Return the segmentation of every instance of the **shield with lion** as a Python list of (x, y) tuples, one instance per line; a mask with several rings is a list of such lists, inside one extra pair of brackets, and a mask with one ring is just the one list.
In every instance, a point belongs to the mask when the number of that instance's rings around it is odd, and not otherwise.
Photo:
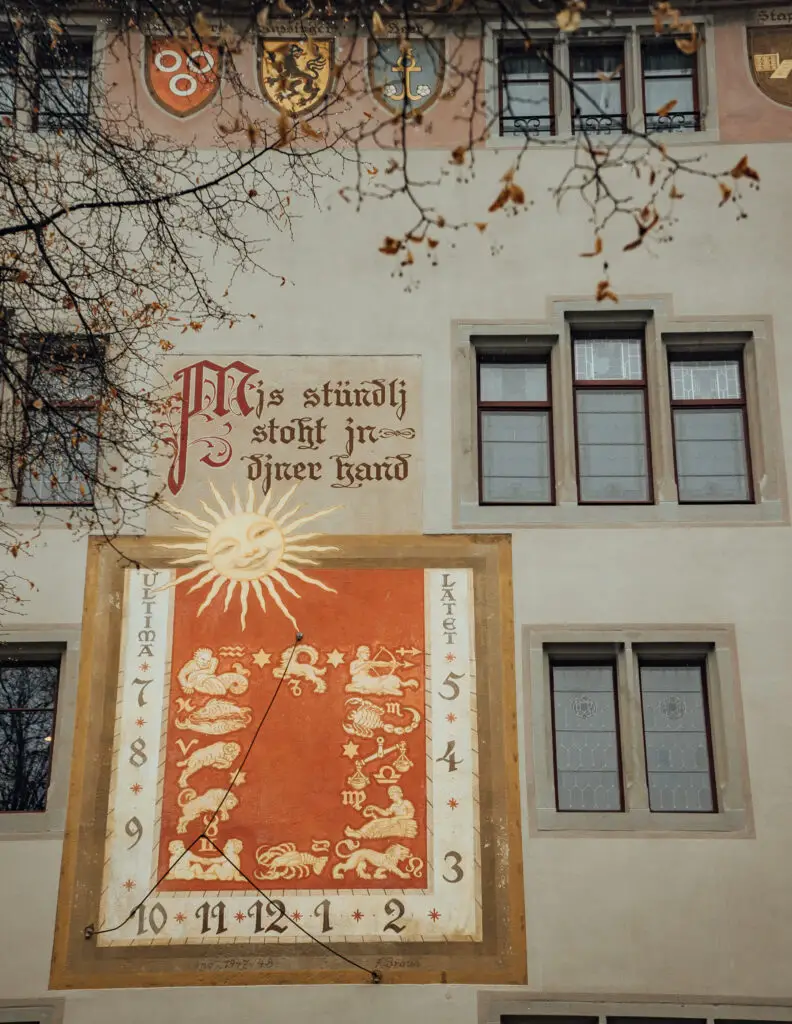
[(326, 95), (331, 83), (333, 71), (333, 40), (285, 39), (262, 39), (259, 63), (259, 81), (264, 96), (279, 112), (292, 116), (304, 113), (317, 107)]

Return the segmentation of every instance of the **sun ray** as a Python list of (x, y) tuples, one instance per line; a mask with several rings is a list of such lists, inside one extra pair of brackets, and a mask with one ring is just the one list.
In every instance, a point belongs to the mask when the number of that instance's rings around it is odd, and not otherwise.
[(215, 524), (222, 522), (222, 517), (217, 511), (213, 509), (205, 502), (201, 499), (200, 503), (206, 514), (212, 518)]
[(286, 522), (299, 512), (301, 510), (306, 507), (304, 503), (296, 505), (290, 510), (284, 513), (280, 518), (279, 525), (282, 529)]
[(190, 571), (181, 576), (175, 578), (167, 583), (160, 586), (154, 589), (154, 593), (170, 589), (175, 587), (194, 578), (202, 572), (206, 571), (209, 567), (209, 562), (205, 563)]
[(313, 566), (318, 566), (320, 563), (316, 559), (308, 558), (304, 558), (293, 554), (289, 554), (289, 564), (303, 564)]
[(336, 506), (321, 510), (310, 515), (297, 520), (284, 530), (283, 531), (284, 536), (287, 536), (300, 526), (316, 519), (340, 508), (340, 506)]
[(284, 589), (295, 597), (299, 599), (301, 596), (291, 585), (287, 579), (277, 570), (273, 570), (270, 575), (270, 578), (278, 582)]
[(197, 537), (203, 538), (205, 542), (208, 535), (207, 531), (196, 529), (189, 527), (179, 526), (175, 528), (178, 532), (188, 534)]
[(248, 580), (242, 580), (240, 588), (241, 618), (241, 627), (244, 632), (246, 624), (246, 619), (248, 608), (248, 595), (250, 587)]
[(255, 595), (263, 612), (266, 612), (266, 604), (263, 592), (261, 586), (261, 582), (258, 578), (252, 581), (252, 587)]
[(233, 509), (235, 515), (241, 514), (243, 510), (236, 487), (236, 485), (232, 485)]
[(192, 564), (198, 562), (203, 562), (206, 568), (208, 568), (209, 564), (206, 560), (205, 552), (195, 554), (176, 559), (172, 559), (172, 565), (183, 565)]
[(227, 612), (233, 595), (237, 586), (237, 580), (229, 580), (227, 585), (223, 612)]
[(322, 552), (337, 551), (340, 549), (336, 546), (324, 545), (304, 545), (287, 543), (285, 549), (285, 554), (290, 554), (293, 552), (303, 553), (310, 552)]
[(231, 518), (232, 514), (230, 509), (220, 494), (212, 481), (210, 481), (209, 484), (215, 498), (222, 512), (226, 518)]
[(178, 514), (192, 522), (197, 526), (204, 527), (207, 532), (212, 529), (212, 524), (205, 522), (188, 510), (179, 508), (167, 502), (163, 502), (162, 506), (173, 514)]
[(247, 500), (245, 508), (246, 512), (250, 513), (255, 511), (255, 496), (253, 484), (251, 480), (248, 481), (247, 496)]
[(201, 542), (173, 541), (175, 542), (160, 545), (159, 546), (170, 549), (193, 550), (199, 550), (206, 551), (206, 545), (205, 540), (202, 544)]
[(296, 490), (300, 482), (294, 484), (281, 498), (273, 508), (269, 514), (269, 518), (274, 520), (281, 509), (284, 508)]
[(299, 630), (297, 622), (293, 615), (290, 613), (277, 592), (269, 577), (263, 580), (265, 586), (276, 604), (284, 615), (289, 619), (297, 630)]
[(191, 593), (205, 585), (219, 575), (214, 568), (210, 568), (203, 577), (199, 580), (189, 589), (188, 593)]
[(335, 589), (328, 586), (320, 581), (308, 576), (298, 569), (289, 566), (282, 562), (280, 567), (283, 572), (293, 575), (305, 582), (318, 587), (330, 593), (338, 593)]
[(226, 581), (224, 577), (217, 574), (212, 586), (198, 610), (197, 615), (200, 616), (205, 609), (208, 608)]
[(270, 489), (265, 495), (261, 503), (256, 511), (258, 515), (264, 516), (266, 513), (272, 498), (272, 492)]

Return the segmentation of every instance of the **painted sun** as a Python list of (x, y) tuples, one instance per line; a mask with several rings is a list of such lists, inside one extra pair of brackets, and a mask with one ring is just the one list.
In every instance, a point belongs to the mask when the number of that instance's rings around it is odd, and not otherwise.
[(257, 506), (252, 483), (248, 485), (247, 499), (243, 507), (236, 490), (232, 488), (233, 508), (228, 505), (210, 481), (218, 511), (201, 501), (207, 519), (203, 519), (187, 510), (165, 503), (164, 507), (193, 525), (175, 528), (198, 539), (192, 541), (172, 542), (160, 546), (173, 550), (191, 552), (183, 557), (172, 559), (173, 566), (195, 566), (161, 589), (166, 589), (193, 581), (189, 593), (210, 586), (197, 615), (208, 608), (225, 587), (224, 610), (228, 610), (236, 592), (241, 606), (241, 627), (245, 628), (250, 596), (266, 612), (265, 593), (297, 630), (297, 621), (286, 605), (281, 592), (301, 598), (291, 581), (298, 581), (335, 593), (333, 589), (302, 571), (298, 566), (318, 564), (310, 555), (337, 549), (326, 545), (307, 543), (321, 535), (314, 533), (298, 533), (301, 527), (335, 510), (336, 506), (294, 519), (305, 505), (288, 506), (297, 486), (293, 487), (273, 505), (271, 490)]

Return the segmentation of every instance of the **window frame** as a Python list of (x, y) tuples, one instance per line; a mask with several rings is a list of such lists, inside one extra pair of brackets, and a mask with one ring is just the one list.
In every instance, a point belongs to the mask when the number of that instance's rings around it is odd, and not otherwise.
[[(734, 627), (720, 625), (668, 626), (625, 625), (620, 627), (563, 625), (523, 626), (523, 682), (518, 698), (525, 761), (529, 835), (561, 838), (585, 835), (600, 837), (680, 837), (754, 838), (754, 829)], [(580, 658), (582, 652), (603, 651), (607, 645), (615, 652), (621, 764), (625, 805), (623, 811), (558, 811), (549, 666), (551, 656)], [(705, 653), (707, 661), (707, 693), (716, 811), (650, 811), (638, 662), (638, 657), (688, 658)]]
[[(618, 676), (618, 664), (616, 654), (600, 653), (586, 654), (585, 650), (581, 650), (579, 656), (573, 656), (568, 652), (556, 656), (549, 650), (548, 659), (549, 703), (551, 719), (553, 766), (556, 811), (566, 814), (583, 814), (587, 813), (608, 814), (623, 814), (626, 808), (624, 776), (622, 761), (622, 736), (620, 718)], [(611, 670), (612, 695), (614, 700), (614, 722), (616, 742), (617, 766), (616, 770), (619, 789), (619, 807), (615, 809), (591, 811), (585, 808), (560, 808), (559, 789), (554, 674), (555, 668), (581, 667), (608, 666)]]
[(63, 656), (62, 651), (47, 654), (37, 650), (21, 651), (17, 653), (6, 653), (0, 644), (0, 674), (8, 664), (23, 663), (32, 668), (41, 667), (57, 667), (57, 678), (52, 708), (41, 709), (31, 708), (8, 708), (0, 707), (0, 715), (35, 713), (40, 710), (51, 711), (52, 715), (51, 738), (50, 737), (44, 804), (42, 808), (27, 810), (5, 809), (0, 802), (0, 817), (11, 815), (41, 815), (47, 813), (54, 758), (54, 745), (58, 721), (58, 705), (63, 667)]
[[(92, 110), (96, 49), (95, 35), (77, 31), (69, 43), (77, 47), (86, 47), (88, 51), (87, 73), (83, 75), (68, 75), (71, 79), (85, 78), (87, 82), (85, 109), (78, 114), (62, 111), (54, 115), (50, 113), (46, 115), (48, 119), (57, 118), (57, 123), (42, 124), (42, 114), (40, 107), (43, 84), (48, 71), (50, 81), (62, 81), (54, 62), (48, 67), (42, 59), (42, 54), (58, 52), (46, 47), (42, 38), (33, 37), (31, 42), (34, 64), (34, 83), (30, 98), (31, 130), (39, 134), (46, 133), (50, 134), (69, 133), (75, 126), (84, 127), (90, 119)], [(64, 65), (62, 70), (70, 71), (69, 65)]]
[(649, 811), (654, 814), (666, 812), (653, 809), (651, 805), (651, 792), (649, 788), (649, 775), (646, 720), (643, 699), (643, 689), (642, 668), (661, 668), (671, 666), (679, 666), (688, 661), (688, 667), (695, 666), (699, 669), (703, 704), (704, 727), (708, 761), (708, 773), (712, 806), (710, 811), (690, 811), (674, 810), (674, 814), (717, 814), (719, 810), (719, 796), (715, 771), (715, 761), (710, 703), (710, 690), (708, 676), (708, 651), (703, 648), (700, 652), (693, 648), (686, 654), (682, 652), (675, 655), (672, 651), (660, 651), (655, 654), (642, 654), (640, 648), (635, 649), (636, 673), (640, 698), (640, 711), (644, 752), (644, 764), (649, 803)]
[[(671, 428), (673, 464), (677, 491), (677, 502), (681, 505), (710, 506), (752, 505), (756, 503), (746, 382), (743, 348), (703, 350), (678, 349), (668, 346), (666, 354), (668, 378), (668, 393)], [(726, 408), (741, 410), (743, 427), (743, 443), (745, 456), (748, 497), (744, 499), (707, 501), (681, 498), (679, 494), (679, 477), (677, 455), (676, 421), (674, 413), (677, 408), (689, 409)], [(672, 364), (676, 363), (727, 360), (737, 362), (741, 397), (737, 399), (675, 399), (673, 395)]]
[[(577, 41), (573, 38), (568, 42), (569, 65), (568, 76), (569, 80), (571, 133), (574, 139), (581, 135), (589, 136), (596, 135), (623, 135), (629, 126), (629, 113), (627, 99), (627, 87), (626, 82), (629, 72), (628, 37), (624, 35), (617, 38), (602, 37), (594, 41)], [(586, 50), (620, 50), (622, 59), (618, 78), (621, 111), (618, 116), (618, 124), (608, 128), (597, 128), (582, 130), (576, 128), (574, 52)], [(593, 117), (598, 119), (611, 118), (611, 115), (596, 114), (592, 115), (581, 115), (581, 120), (585, 117)], [(594, 81), (592, 78), (584, 81)]]
[[(640, 506), (653, 505), (655, 501), (654, 471), (652, 457), (652, 439), (649, 410), (650, 392), (649, 386), (645, 332), (627, 328), (616, 328), (612, 330), (579, 328), (572, 325), (570, 347), (572, 362), (572, 400), (575, 476), (577, 491), (577, 503), (581, 506)], [(615, 499), (597, 500), (581, 498), (580, 447), (578, 413), (578, 391), (617, 390), (639, 390), (643, 395), (644, 442), (646, 454), (646, 470), (647, 498), (642, 500)], [(600, 380), (590, 381), (577, 379), (575, 364), (575, 342), (588, 340), (640, 340), (642, 375), (641, 380)]]
[[(700, 134), (704, 129), (704, 116), (699, 78), (700, 52), (705, 44), (703, 36), (699, 35), (700, 43), (692, 58), (692, 85), (694, 110), (680, 113), (693, 116), (694, 121), (693, 130), (682, 128), (682, 129), (650, 127), (648, 118), (657, 115), (647, 109), (646, 88), (645, 50), (651, 46), (657, 47), (672, 43), (675, 37), (671, 35), (665, 35), (656, 39), (643, 34), (639, 40), (639, 66), (642, 102), (641, 111), (644, 131), (675, 137)], [(668, 116), (673, 118), (673, 110)]]
[[(482, 349), (476, 353), (476, 412), (478, 456), (478, 494), (482, 506), (509, 507), (513, 506), (544, 507), (552, 506), (556, 504), (552, 378), (550, 353), (527, 349), (523, 352), (511, 351), (499, 352), (493, 349)], [(549, 500), (540, 502), (509, 502), (484, 500), (484, 484), (483, 433), (482, 424), (483, 412), (526, 411), (546, 411), (548, 427), (548, 452)], [(543, 402), (497, 402), (483, 401), (481, 397), (481, 366), (498, 362), (519, 365), (544, 365), (546, 372), (547, 399)]]
[[(30, 466), (25, 460), (19, 469), (15, 505), (20, 508), (50, 507), (55, 508), (92, 508), (96, 502), (91, 480), (86, 490), (86, 499), (82, 501), (48, 500), (41, 498), (28, 499), (23, 497), (23, 489), (30, 473)], [(54, 410), (66, 410), (78, 416), (83, 413), (96, 416), (96, 437), (93, 466), (94, 478), (97, 476), (100, 456), (99, 430), (101, 415), (101, 398), (98, 394), (90, 399), (63, 400), (46, 398), (47, 404)], [(53, 334), (46, 337), (38, 349), (31, 349), (27, 359), (26, 379), (29, 385), (32, 380), (34, 371), (34, 364), (42, 359), (44, 349), (49, 345), (56, 347), (69, 341), (74, 344), (80, 340), (77, 336), (71, 337)], [(31, 422), (40, 410), (35, 408), (35, 399), (29, 395), (25, 401), (25, 434), (29, 435)], [(99, 365), (102, 357), (93, 360)]]
[[(516, 47), (518, 43), (523, 43), (523, 54), (531, 51), (524, 48), (525, 39), (500, 36), (496, 41), (497, 90), (498, 112), (498, 132), (500, 138), (511, 139), (528, 139), (532, 137), (545, 138), (553, 138), (558, 136), (558, 115), (556, 111), (554, 57), (555, 44), (552, 39), (546, 40), (547, 47), (534, 46), (530, 48), (539, 53), (541, 48), (549, 50), (551, 63), (546, 67), (546, 74), (548, 90), (548, 113), (544, 115), (535, 115), (538, 119), (547, 121), (549, 130), (532, 133), (513, 131), (504, 133), (504, 110), (507, 105), (504, 100), (508, 80), (504, 72), (504, 52), (510, 46)], [(520, 81), (530, 82), (529, 78)], [(546, 42), (540, 38), (539, 42)], [(512, 118), (516, 121), (521, 118)]]
[[(2, 73), (2, 77), (6, 77), (10, 80), (12, 87), (11, 91), (12, 107), (10, 111), (0, 110), (0, 129), (17, 124), (19, 109), (19, 74), (20, 54), (19, 39), (10, 31), (5, 30), (0, 25), (0, 49), (5, 50), (7, 46), (13, 62), (7, 75)], [(0, 60), (0, 68), (5, 66)], [(8, 118), (8, 124), (4, 121)]]

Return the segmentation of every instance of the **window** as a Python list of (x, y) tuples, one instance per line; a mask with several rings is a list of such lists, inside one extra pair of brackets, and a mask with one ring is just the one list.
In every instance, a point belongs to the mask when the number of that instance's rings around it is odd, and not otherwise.
[(624, 47), (622, 43), (607, 45), (571, 45), (570, 50), (570, 76), (572, 84), (572, 129), (574, 133), (598, 134), (619, 133), (626, 128), (624, 85)]
[(545, 52), (528, 46), (524, 40), (512, 42), (501, 41), (498, 60), (499, 76), (500, 134), (530, 136), (555, 134), (555, 123), (550, 68)]
[(16, 113), (16, 93), (18, 66), (18, 48), (16, 38), (0, 35), (0, 126), (12, 124)]
[(699, 812), (716, 812), (713, 778), (713, 764), (705, 674), (705, 660), (703, 656), (660, 662), (642, 659), (640, 652), (638, 656), (649, 803), (650, 811)]
[(700, 503), (715, 502), (749, 502), (753, 500), (750, 468), (747, 415), (741, 358), (740, 354), (701, 356), (672, 354), (669, 359), (672, 418), (677, 486), (680, 502)]
[(52, 657), (30, 657), (20, 656), (0, 657), (0, 812), (44, 811), (47, 804), (59, 674), (59, 659)]
[(76, 126), (87, 119), (90, 107), (90, 91), (92, 56), (92, 41), (88, 39), (73, 39), (59, 41), (54, 48), (49, 40), (42, 40), (37, 47), (37, 93), (34, 106), (34, 125), (37, 130), (50, 131), (67, 130)]
[(674, 39), (663, 38), (656, 40), (646, 40), (642, 44), (643, 93), (646, 131), (681, 132), (700, 131), (701, 119), (699, 108), (696, 53), (686, 54), (679, 49)]
[(98, 453), (99, 414), (98, 399), (101, 382), (100, 364), (96, 353), (81, 341), (55, 337), (47, 339), (30, 355), (28, 375), (28, 402), (25, 411), (25, 453), (16, 503), (23, 505), (91, 505), (93, 499), (92, 486), (96, 476)]
[(753, 834), (747, 785), (745, 737), (742, 731), (734, 630), (724, 626), (629, 626), (616, 627), (561, 625), (523, 628), (526, 663), (525, 742), (532, 755), (528, 785), (535, 823), (540, 830), (619, 832), (713, 833), (734, 832)]
[(646, 391), (642, 338), (634, 333), (606, 332), (579, 332), (573, 336), (575, 419), (579, 497), (580, 503), (645, 503), (653, 501), (650, 477)]
[(552, 435), (549, 365), (546, 357), (529, 362), (526, 358), (480, 354), (478, 366), (478, 395), (480, 456), (479, 460), (481, 501), (485, 503), (528, 504), (545, 504), (553, 502)]
[(556, 807), (563, 811), (620, 811), (624, 808), (619, 759), (619, 740), (615, 660), (602, 661), (586, 659), (576, 663), (550, 657), (550, 678), (552, 697), (554, 757), (556, 781)]

